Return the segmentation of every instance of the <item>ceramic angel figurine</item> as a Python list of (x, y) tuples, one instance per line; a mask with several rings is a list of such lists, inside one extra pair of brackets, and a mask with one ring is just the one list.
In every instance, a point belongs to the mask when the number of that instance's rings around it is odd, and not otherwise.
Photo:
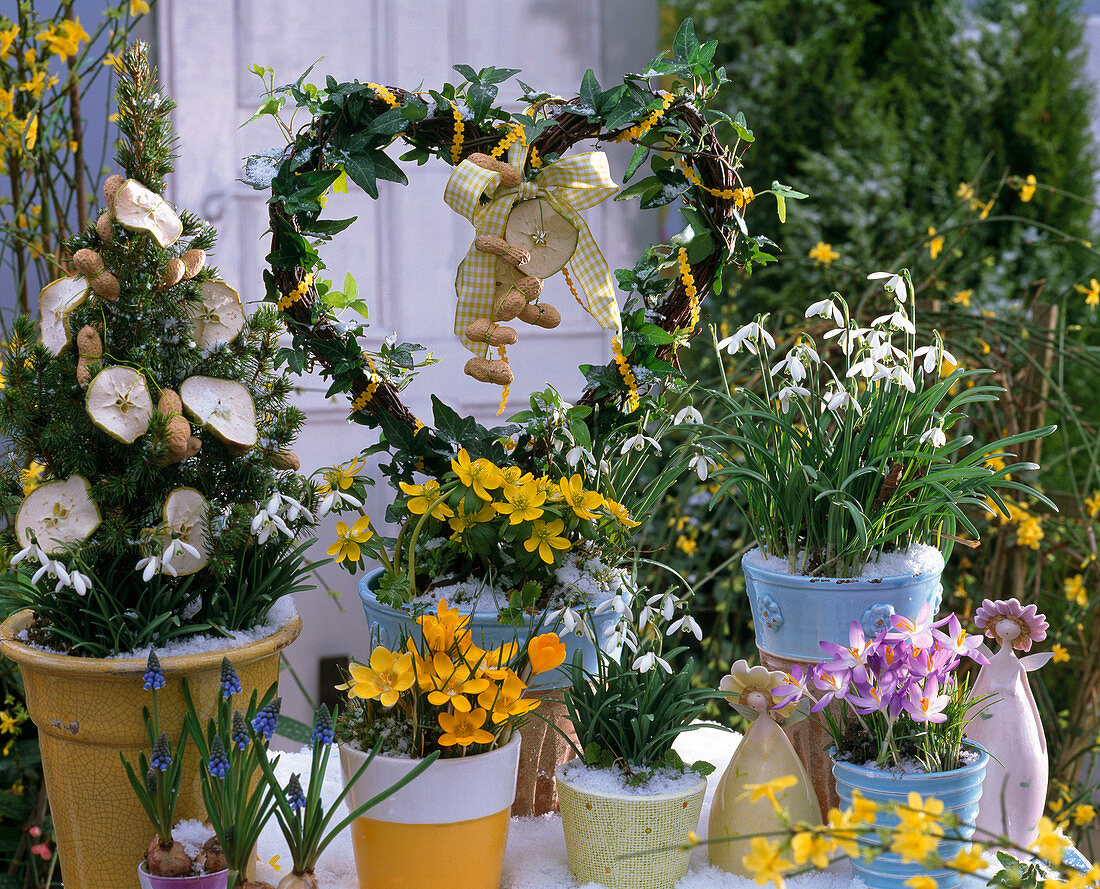
[(1018, 658), (1015, 651), (1029, 651), (1033, 642), (1045, 640), (1048, 623), (1032, 603), (1024, 607), (1013, 597), (1008, 600), (984, 600), (975, 615), (975, 624), (1001, 647), (981, 669), (971, 694), (983, 709), (966, 730), (968, 737), (985, 748), (990, 754), (977, 821), (977, 829), (1006, 836), (1015, 844), (1026, 847), (1035, 840), (1047, 793), (1048, 755), (1042, 723), (1028, 682), (1027, 673), (1043, 667), (1052, 656), (1051, 651)]
[[(719, 685), (733, 708), (752, 721), (715, 790), (708, 826), (708, 840), (742, 836), (781, 829), (776, 809), (786, 811), (793, 822), (804, 821), (814, 825), (820, 824), (820, 809), (808, 776), (791, 743), (778, 723), (791, 718), (796, 709), (798, 695), (784, 694), (792, 688), (790, 675), (760, 666), (749, 667), (745, 660), (737, 660)], [(712, 864), (734, 874), (753, 876), (742, 864), (742, 858), (751, 851), (749, 839), (709, 843), (709, 857)]]

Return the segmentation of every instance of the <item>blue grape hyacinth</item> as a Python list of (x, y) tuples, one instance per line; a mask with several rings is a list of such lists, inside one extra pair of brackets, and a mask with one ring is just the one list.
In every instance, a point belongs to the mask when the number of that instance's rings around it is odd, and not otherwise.
[(269, 704), (260, 710), (252, 720), (252, 728), (266, 740), (269, 740), (276, 730), (282, 699), (277, 697)]
[(287, 802), (295, 813), (296, 813), (306, 806), (306, 797), (301, 786), (298, 774), (295, 773), (291, 775), (285, 790)]
[(249, 743), (249, 739), (245, 719), (240, 711), (235, 711), (233, 715), (231, 732), (230, 737), (231, 742), (236, 749), (242, 751), (246, 749)]
[(229, 760), (220, 734), (215, 736), (210, 749), (210, 757), (207, 764), (208, 771), (214, 777), (220, 779), (224, 779), (227, 773), (229, 766)]
[(172, 762), (172, 755), (170, 743), (166, 732), (161, 732), (153, 748), (150, 760), (150, 768), (157, 771), (166, 771)]
[(156, 655), (154, 650), (150, 649), (145, 672), (143, 674), (143, 686), (145, 690), (156, 691), (164, 687), (166, 683), (166, 680), (159, 660)]
[(310, 744), (315, 745), (328, 746), (333, 742), (334, 736), (333, 721), (327, 705), (322, 703), (315, 712)]
[(223, 699), (227, 699), (242, 690), (242, 686), (238, 675), (228, 658), (223, 658), (221, 666), (221, 691)]

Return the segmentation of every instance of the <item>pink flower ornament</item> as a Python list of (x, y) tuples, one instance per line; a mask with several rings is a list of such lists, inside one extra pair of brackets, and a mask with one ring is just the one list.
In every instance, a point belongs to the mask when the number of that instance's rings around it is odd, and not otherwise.
[(984, 631), (985, 635), (1002, 645), (1010, 644), (1014, 648), (1021, 651), (1029, 651), (1033, 642), (1044, 641), (1049, 625), (1044, 615), (1038, 613), (1035, 603), (1024, 606), (1015, 598), (1006, 600), (995, 600), (985, 599), (975, 614), (974, 623)]

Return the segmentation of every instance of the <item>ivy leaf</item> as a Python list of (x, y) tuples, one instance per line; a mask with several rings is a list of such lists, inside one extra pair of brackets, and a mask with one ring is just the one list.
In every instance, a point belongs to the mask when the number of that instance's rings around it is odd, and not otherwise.
[(242, 127), (266, 115), (276, 116), (285, 104), (286, 96), (269, 96), (261, 103), (257, 110), (245, 123), (241, 125)]
[(692, 19), (688, 16), (681, 24), (673, 40), (673, 58), (676, 62), (689, 63), (701, 47), (696, 37)]
[(374, 164), (374, 171), (377, 178), (398, 183), (406, 186), (408, 182), (406, 175), (389, 156), (379, 150), (372, 155)]
[(467, 103), (474, 115), (474, 119), (478, 121), (483, 120), (487, 112), (491, 109), (498, 92), (498, 87), (494, 84), (477, 83), (469, 89), (466, 99)]
[(471, 66), (464, 64), (457, 64), (452, 66), (454, 70), (461, 74), (467, 81), (475, 84), (481, 82), (478, 74)]
[(739, 138), (747, 142), (751, 143), (755, 141), (753, 131), (748, 128), (745, 116), (742, 112), (737, 112), (732, 122), (733, 127)]
[(377, 199), (379, 195), (377, 187), (377, 176), (374, 162), (369, 154), (364, 153), (351, 156), (346, 159), (343, 166), (349, 177), (373, 199)]
[(601, 91), (600, 86), (596, 78), (592, 69), (587, 69), (582, 79), (579, 92), (579, 96), (582, 105), (590, 107), (594, 111), (597, 109)]
[(623, 183), (628, 182), (640, 166), (648, 157), (650, 152), (649, 148), (643, 145), (639, 145), (635, 151), (623, 175)]
[(371, 135), (376, 134), (389, 137), (405, 131), (408, 121), (403, 108), (393, 108), (379, 115), (365, 128), (364, 133)]

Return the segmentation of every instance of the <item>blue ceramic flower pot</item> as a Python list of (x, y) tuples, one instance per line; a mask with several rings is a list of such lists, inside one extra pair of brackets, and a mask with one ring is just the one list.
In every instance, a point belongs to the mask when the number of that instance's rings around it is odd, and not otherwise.
[(871, 578), (838, 579), (781, 573), (752, 564), (746, 555), (741, 561), (751, 606), (757, 644), (762, 653), (795, 661), (821, 661), (824, 656), (818, 642), (827, 641), (846, 645), (852, 620), (858, 620), (869, 638), (888, 625), (894, 614), (914, 618), (925, 603), (931, 603), (933, 613), (937, 612), (942, 596), (939, 572)]
[[(983, 749), (967, 744), (979, 753), (977, 761), (951, 771), (928, 773), (902, 773), (871, 768), (834, 760), (832, 768), (842, 809), (851, 807), (853, 790), (859, 790), (864, 797), (880, 803), (906, 803), (910, 792), (916, 792), (923, 798), (936, 798), (944, 803), (944, 814), (951, 813), (959, 819), (959, 827), (944, 827), (944, 838), (938, 844), (938, 855), (944, 860), (952, 859), (965, 841), (972, 837), (981, 799), (982, 787), (989, 756)], [(871, 861), (852, 859), (852, 865), (856, 876), (862, 879), (870, 889), (907, 889), (904, 882), (918, 875), (928, 875), (935, 879), (940, 889), (954, 889), (962, 883), (961, 875), (945, 868), (930, 869), (918, 864), (904, 863), (898, 854), (885, 852)], [(875, 822), (876, 827), (892, 828), (898, 824), (899, 818), (892, 813), (879, 812)]]
[[(373, 591), (384, 572), (380, 568), (372, 571), (360, 580), (358, 588), (370, 631), (371, 645), (380, 644), (386, 646), (394, 645), (401, 635), (420, 634), (414, 616), (408, 612), (392, 608), (378, 601)], [(469, 626), (474, 644), (484, 649), (491, 649), (518, 639), (522, 643), (530, 631), (530, 626), (512, 626), (499, 623), (496, 610), (474, 611)], [(576, 651), (582, 651), (582, 662), (585, 669), (594, 672), (597, 666), (595, 647), (589, 640), (579, 635), (570, 633), (560, 636), (566, 648), (566, 665), (570, 664)], [(565, 688), (568, 682), (564, 671), (555, 670), (533, 678), (529, 687), (533, 689)], [(598, 639), (603, 637), (603, 631), (614, 622), (616, 615), (610, 610), (594, 617)]]

